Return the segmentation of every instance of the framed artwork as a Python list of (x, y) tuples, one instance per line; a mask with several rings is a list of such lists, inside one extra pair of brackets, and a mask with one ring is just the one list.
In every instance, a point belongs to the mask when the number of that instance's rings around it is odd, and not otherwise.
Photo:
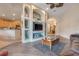
[(47, 29), (48, 33), (47, 31), (47, 34), (55, 34), (55, 30), (56, 26), (51, 24), (48, 24)]

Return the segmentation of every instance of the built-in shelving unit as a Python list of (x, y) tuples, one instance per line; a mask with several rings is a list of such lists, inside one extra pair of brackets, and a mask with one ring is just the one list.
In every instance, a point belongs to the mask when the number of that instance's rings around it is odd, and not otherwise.
[(31, 42), (43, 39), (44, 37), (45, 39), (45, 24), (46, 16), (46, 12), (43, 10), (39, 8), (34, 5), (30, 4), (24, 4), (23, 7), (23, 12), (21, 22), (22, 20), (22, 27), (21, 25), (22, 29), (22, 42), (24, 43)]

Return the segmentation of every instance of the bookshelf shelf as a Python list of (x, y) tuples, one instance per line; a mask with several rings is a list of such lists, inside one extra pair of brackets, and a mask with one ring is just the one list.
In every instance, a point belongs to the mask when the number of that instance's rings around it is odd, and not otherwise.
[[(44, 10), (45, 13), (42, 13), (42, 9), (39, 8), (31, 4), (25, 4), (23, 5), (23, 9), (22, 20), (21, 18), (22, 22), (22, 42), (24, 43), (31, 42), (43, 39), (45, 36), (45, 21), (46, 17), (45, 17), (46, 12)], [(34, 23), (35, 23), (35, 24), (34, 25)], [(39, 26), (39, 27), (38, 28), (38, 26)]]

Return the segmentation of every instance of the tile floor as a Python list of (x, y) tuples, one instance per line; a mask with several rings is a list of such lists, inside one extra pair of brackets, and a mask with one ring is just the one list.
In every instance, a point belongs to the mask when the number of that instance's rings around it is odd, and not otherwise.
[(31, 43), (28, 43), (24, 44), (20, 42), (18, 43), (16, 43), (9, 46), (2, 50), (8, 50), (9, 51), (9, 55), (12, 56), (49, 56), (49, 54), (47, 53), (43, 53), (37, 49), (33, 47)]
[[(36, 49), (33, 45), (33, 43), (26, 43), (24, 44), (19, 41), (17, 42), (16, 42), (2, 49), (3, 50), (8, 50), (9, 54), (9, 56), (51, 56), (51, 52), (48, 52), (44, 53), (38, 49)], [(66, 43), (65, 47), (64, 48), (60, 54), (60, 55), (64, 55), (62, 54), (66, 53), (67, 50), (69, 50), (69, 39), (66, 38), (62, 39), (64, 38), (60, 38), (60, 41)], [(52, 56), (56, 56), (55, 52), (54, 54), (53, 52)], [(40, 41), (36, 42), (37, 43)], [(7, 41), (7, 40), (6, 39), (6, 41)], [(10, 42), (10, 41), (9, 40), (9, 42)], [(34, 41), (34, 43), (35, 43), (35, 42)]]
[[(24, 44), (20, 42), (16, 42), (18, 43), (15, 43), (11, 45), (10, 45), (3, 49), (4, 50), (8, 50), (9, 54), (9, 56), (51, 56), (51, 50), (49, 53), (49, 51), (45, 53), (44, 53), (38, 49), (36, 49), (33, 45), (33, 43), (27, 43)], [(52, 57), (53, 55), (56, 56), (55, 52), (54, 54), (53, 52)], [(41, 42), (39, 41), (37, 42), (36, 43)], [(35, 41), (34, 43), (35, 45)], [(62, 39), (62, 41), (63, 41), (63, 40)]]

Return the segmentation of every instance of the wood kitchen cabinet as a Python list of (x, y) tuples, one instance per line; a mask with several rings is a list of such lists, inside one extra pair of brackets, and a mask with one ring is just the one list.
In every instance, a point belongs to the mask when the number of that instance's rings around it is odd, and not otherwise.
[(18, 29), (19, 28), (20, 29), (21, 24), (20, 20), (9, 20), (1, 18), (0, 21), (0, 29), (6, 28), (11, 29)]

